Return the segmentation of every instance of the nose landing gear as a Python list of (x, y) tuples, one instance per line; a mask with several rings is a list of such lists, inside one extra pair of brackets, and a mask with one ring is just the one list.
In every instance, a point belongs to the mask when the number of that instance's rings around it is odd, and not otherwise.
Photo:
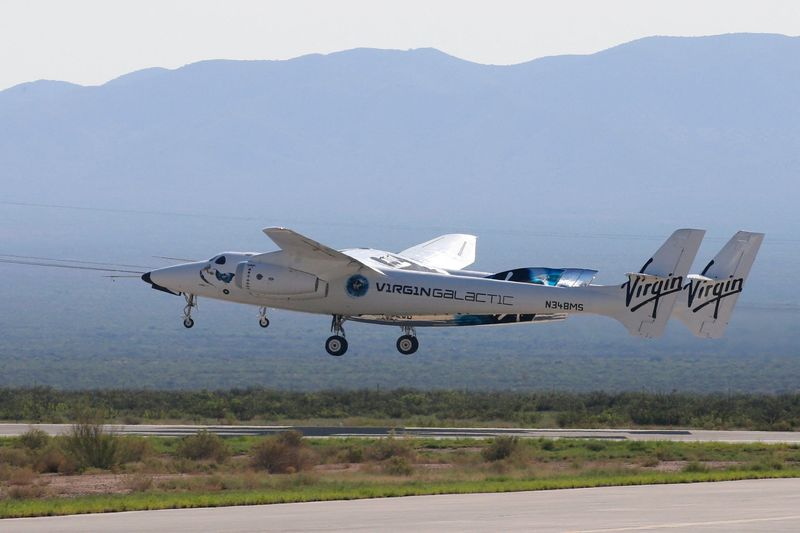
[(326, 340), (325, 345), (326, 351), (333, 356), (342, 356), (347, 350), (348, 344), (344, 336), (345, 334), (343, 327), (344, 317), (341, 315), (333, 315), (331, 330), (334, 334)]
[(267, 311), (267, 307), (260, 307), (259, 310), (259, 325), (263, 328), (267, 328), (270, 324), (270, 322), (266, 315)]
[(404, 326), (402, 329), (404, 334), (398, 338), (396, 345), (397, 349), (401, 354), (410, 355), (414, 353), (418, 350), (419, 346), (415, 331), (413, 327)]
[(184, 327), (188, 329), (193, 327), (194, 323), (193, 319), (191, 317), (192, 310), (197, 307), (197, 302), (196, 297), (192, 294), (188, 294), (184, 293), (184, 297), (186, 301), (186, 304), (183, 311), (183, 317), (184, 315), (183, 323)]

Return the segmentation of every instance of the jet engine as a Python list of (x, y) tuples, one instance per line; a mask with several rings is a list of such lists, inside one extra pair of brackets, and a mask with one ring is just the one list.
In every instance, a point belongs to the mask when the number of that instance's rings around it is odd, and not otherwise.
[(327, 283), (316, 276), (302, 271), (274, 264), (245, 261), (237, 264), (235, 283), (241, 289), (261, 295), (286, 298), (297, 297), (319, 297), (324, 296), (327, 290)]

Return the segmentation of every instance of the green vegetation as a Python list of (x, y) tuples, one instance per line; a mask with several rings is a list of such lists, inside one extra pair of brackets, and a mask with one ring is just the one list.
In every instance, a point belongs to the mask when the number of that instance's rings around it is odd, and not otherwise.
[[(104, 433), (100, 427), (87, 424), (62, 437), (47, 437), (33, 429), (21, 437), (0, 439), (0, 517), (11, 517), (147, 509), (231, 505), (447, 493), (487, 492), (660, 483), (676, 483), (774, 477), (800, 477), (800, 446), (781, 444), (744, 444), (566, 439), (555, 440), (500, 437), (491, 440), (383, 438), (309, 439), (294, 431), (270, 437), (240, 437), (224, 439), (206, 433), (184, 438), (141, 438)], [(115, 449), (110, 466), (99, 468), (73, 462), (76, 435), (89, 451)], [(42, 458), (47, 454), (59, 458), (52, 465)]]
[(91, 467), (101, 469), (108, 469), (119, 463), (119, 457), (120, 440), (113, 435), (106, 432), (101, 424), (79, 423), (74, 425), (63, 441), (63, 450), (74, 460), (79, 471)]
[(251, 448), (251, 463), (253, 468), (275, 474), (294, 473), (309, 469), (315, 462), (314, 454), (303, 440), (302, 434), (296, 431), (288, 431), (275, 436), (266, 437)]
[(282, 490), (266, 489), (213, 492), (169, 493), (155, 491), (125, 494), (83, 496), (67, 499), (36, 499), (0, 501), (0, 518), (7, 518), (182, 508), (190, 508), (301, 502), (444, 494), (461, 494), (481, 492), (505, 492), (613, 486), (724, 481), (754, 479), (800, 477), (800, 471), (748, 472), (729, 471), (725, 472), (651, 474), (647, 475), (610, 475), (603, 477), (576, 476), (546, 479), (435, 482), (409, 481), (389, 483), (334, 482), (311, 487), (302, 487)]
[(178, 444), (176, 450), (176, 455), (182, 458), (192, 460), (213, 460), (219, 463), (224, 461), (229, 455), (230, 451), (227, 445), (220, 436), (201, 429), (197, 434), (184, 437)]
[(76, 419), (86, 412), (100, 413), (105, 418), (120, 423), (172, 420), (232, 423), (276, 423), (323, 424), (332, 421), (348, 424), (440, 426), (475, 425), (496, 425), (534, 427), (690, 427), (712, 429), (737, 428), (767, 430), (792, 430), (800, 427), (800, 394), (721, 394), (623, 392), (619, 393), (524, 392), (381, 390), (294, 392), (256, 388), (219, 391), (172, 391), (126, 390), (64, 391), (48, 388), (0, 389), (0, 419), (37, 422), (62, 422)]

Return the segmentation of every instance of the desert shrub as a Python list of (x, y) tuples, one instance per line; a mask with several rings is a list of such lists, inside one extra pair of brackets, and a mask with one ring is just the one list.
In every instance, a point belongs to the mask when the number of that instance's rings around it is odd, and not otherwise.
[(31, 428), (27, 431), (19, 436), (19, 441), (22, 446), (30, 450), (38, 450), (47, 446), (51, 442), (51, 437), (43, 430), (36, 428)]
[(763, 471), (780, 470), (784, 468), (784, 463), (778, 459), (767, 458), (763, 458), (763, 459), (753, 462), (747, 464), (747, 468), (751, 470)]
[(267, 471), (271, 473), (294, 473), (310, 468), (315, 464), (316, 458), (313, 452), (303, 440), (302, 433), (295, 431), (290, 431), (273, 436), (267, 437), (253, 446), (251, 450), (251, 465), (255, 468)]
[(141, 474), (136, 474), (127, 477), (124, 482), (125, 488), (132, 492), (143, 492), (148, 490), (153, 487), (153, 477)]
[(499, 461), (510, 457), (517, 449), (519, 445), (519, 439), (514, 436), (498, 436), (493, 440), (491, 444), (482, 451), (482, 455), (486, 461)]
[(395, 475), (399, 476), (404, 475), (409, 475), (413, 473), (413, 468), (406, 457), (399, 456), (393, 456), (384, 462), (382, 466), (384, 472), (391, 475)]
[(73, 459), (77, 468), (83, 470), (89, 467), (107, 470), (118, 463), (119, 436), (106, 432), (101, 424), (85, 422), (73, 425), (69, 433), (64, 437), (63, 444), (64, 452)]
[(195, 460), (211, 459), (217, 462), (223, 462), (230, 454), (230, 450), (228, 446), (220, 436), (202, 429), (197, 434), (184, 437), (179, 443), (176, 449), (176, 455), (181, 458)]
[(695, 461), (691, 461), (684, 466), (682, 470), (684, 472), (691, 472), (693, 473), (706, 472), (709, 470), (707, 466), (699, 462)]
[(29, 485), (33, 484), (37, 477), (35, 473), (29, 468), (18, 468), (13, 470), (8, 480), (9, 485), (16, 486), (20, 486)]
[(44, 473), (66, 473), (74, 469), (64, 453), (58, 446), (52, 444), (37, 453), (34, 462), (34, 468), (37, 472)]
[(22, 466), (29, 465), (31, 461), (30, 455), (25, 450), (13, 448), (0, 447), (0, 464), (4, 464), (12, 466)]
[(152, 448), (149, 441), (143, 437), (126, 436), (120, 439), (118, 454), (119, 463), (141, 462), (152, 453)]
[(344, 462), (353, 463), (359, 463), (363, 462), (364, 458), (364, 449), (359, 446), (350, 445), (343, 449), (340, 457)]
[(585, 443), (586, 449), (593, 452), (598, 452), (606, 448), (606, 443), (599, 441), (595, 440), (591, 440)]
[(30, 499), (39, 498), (45, 495), (45, 488), (40, 485), (16, 485), (8, 488), (7, 493), (8, 497), (12, 499)]
[(414, 454), (413, 448), (410, 442), (389, 436), (388, 438), (376, 440), (373, 444), (368, 447), (367, 452), (368, 458), (379, 461), (384, 461), (393, 457), (402, 457), (408, 459), (412, 458)]
[(649, 456), (642, 459), (640, 464), (644, 467), (654, 467), (659, 465), (660, 461), (655, 457), (651, 457)]

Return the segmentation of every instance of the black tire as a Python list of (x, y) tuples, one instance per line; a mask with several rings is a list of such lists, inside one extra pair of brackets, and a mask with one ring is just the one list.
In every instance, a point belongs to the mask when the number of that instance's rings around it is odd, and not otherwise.
[(190, 318), (188, 317), (184, 319), (183, 324), (185, 328), (192, 328), (194, 324), (194, 321)]
[(410, 355), (416, 352), (419, 346), (419, 343), (415, 336), (409, 335), (404, 335), (399, 337), (396, 344), (397, 350), (402, 354), (406, 355)]
[(335, 335), (330, 337), (326, 341), (325, 346), (326, 350), (330, 355), (335, 356), (342, 356), (347, 350), (348, 344), (345, 338), (341, 336)]
[(261, 317), (263, 318), (259, 319), (259, 323), (260, 327), (265, 328), (267, 328), (270, 324), (270, 320), (265, 317)]

